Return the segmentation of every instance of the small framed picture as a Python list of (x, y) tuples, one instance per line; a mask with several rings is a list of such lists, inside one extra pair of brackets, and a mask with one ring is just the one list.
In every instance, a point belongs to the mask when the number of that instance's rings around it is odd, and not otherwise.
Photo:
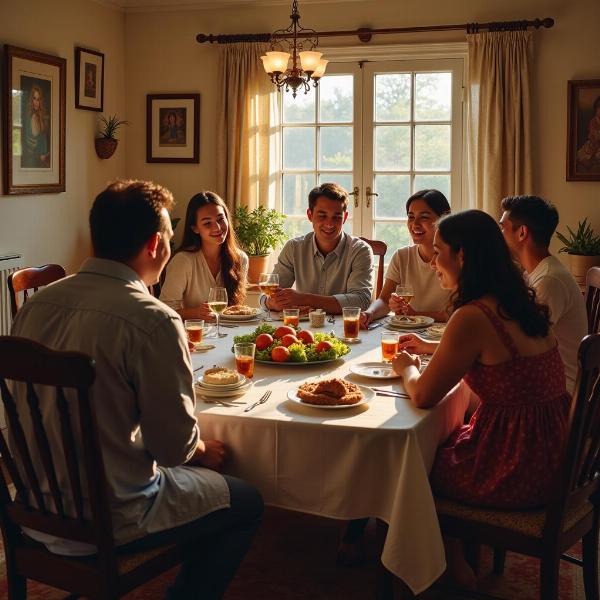
[(146, 161), (150, 163), (199, 163), (200, 94), (147, 94), (147, 154)]
[(80, 47), (75, 47), (75, 104), (76, 108), (95, 111), (103, 111), (104, 69), (104, 54), (96, 51)]
[(568, 82), (567, 174), (566, 179), (570, 181), (600, 181), (600, 79), (593, 80), (573, 80)]
[(66, 59), (8, 45), (5, 47), (4, 128), (4, 190), (6, 194), (27, 194), (65, 192), (65, 129)]

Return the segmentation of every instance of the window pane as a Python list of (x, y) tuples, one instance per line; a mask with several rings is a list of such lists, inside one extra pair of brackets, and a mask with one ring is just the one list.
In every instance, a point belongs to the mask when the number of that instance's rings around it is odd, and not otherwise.
[(353, 122), (353, 75), (331, 75), (329, 76), (324, 76), (319, 83), (320, 107), (319, 118), (320, 122)]
[(296, 127), (292, 128), (283, 128), (283, 163), (284, 169), (315, 169), (315, 127)]
[(451, 125), (415, 125), (415, 170), (450, 170), (451, 134)]
[(406, 217), (405, 204), (406, 200), (409, 196), (410, 186), (410, 175), (375, 175), (375, 190), (379, 195), (374, 198), (375, 218), (385, 217)]
[(410, 235), (406, 226), (406, 222), (375, 222), (375, 239), (387, 242), (388, 248), (385, 259), (386, 264), (388, 264), (392, 255), (397, 249), (411, 244)]
[(375, 170), (386, 170), (391, 171), (410, 170), (410, 130), (409, 126), (376, 126), (374, 134), (374, 165)]
[(306, 216), (303, 218), (291, 218), (289, 217), (285, 219), (284, 228), (290, 238), (297, 237), (303, 235), (312, 231), (312, 224)]
[(283, 214), (290, 215), (305, 216), (308, 205), (308, 194), (315, 185), (315, 178), (313, 174), (284, 174), (283, 179)]
[(415, 120), (451, 120), (451, 105), (452, 73), (417, 73), (415, 76)]
[(450, 175), (437, 175), (419, 174), (414, 176), (414, 192), (425, 189), (436, 189), (442, 192), (450, 202), (450, 189), (451, 180)]
[(315, 123), (315, 94), (311, 92), (307, 94), (300, 94), (295, 98), (289, 93), (283, 93), (283, 124), (294, 123)]
[(347, 170), (352, 169), (352, 146), (353, 134), (352, 127), (324, 127), (320, 128), (320, 147), (319, 168), (323, 169), (338, 170)]
[(410, 121), (411, 85), (411, 74), (383, 74), (375, 76), (375, 119), (377, 122), (388, 121)]
[[(336, 183), (341, 186), (350, 194), (353, 190), (353, 177), (352, 173), (337, 173), (321, 172), (318, 179), (318, 185), (329, 182)], [(352, 214), (354, 206), (354, 196), (349, 195), (348, 209), (349, 217), (346, 226), (347, 231), (351, 232), (351, 227), (348, 223), (352, 217)]]

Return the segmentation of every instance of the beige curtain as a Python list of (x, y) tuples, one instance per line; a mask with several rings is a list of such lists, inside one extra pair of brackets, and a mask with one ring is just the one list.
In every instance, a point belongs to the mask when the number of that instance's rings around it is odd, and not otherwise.
[(275, 104), (274, 89), (263, 69), (260, 57), (268, 49), (265, 44), (247, 43), (219, 45), (219, 98), (222, 105), (218, 111), (217, 136), (217, 190), (232, 210), (241, 205), (252, 207), (269, 204), (269, 194), (276, 175), (270, 172), (273, 161), (269, 159), (275, 150), (274, 130), (271, 126)]
[(469, 64), (468, 83), (468, 173), (470, 204), (489, 213), (495, 217), (499, 216), (501, 199), (508, 195), (531, 193), (531, 143), (530, 124), (532, 45), (531, 31), (512, 31), (508, 32), (488, 32), (468, 35)]

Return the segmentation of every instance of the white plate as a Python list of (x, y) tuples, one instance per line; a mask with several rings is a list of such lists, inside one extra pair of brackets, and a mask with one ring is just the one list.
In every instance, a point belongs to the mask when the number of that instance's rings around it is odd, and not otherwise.
[(231, 321), (248, 322), (257, 320), (260, 317), (264, 315), (262, 309), (256, 309), (258, 308), (254, 309), (252, 315), (235, 315), (221, 314), (220, 320), (224, 321)]
[(252, 381), (248, 380), (245, 384), (239, 387), (232, 390), (215, 390), (211, 388), (207, 388), (203, 386), (196, 385), (196, 391), (199, 396), (204, 396), (208, 397), (221, 398), (239, 395), (243, 394), (249, 390), (253, 385)]
[(225, 384), (216, 384), (205, 382), (203, 376), (197, 377), (197, 383), (203, 388), (219, 390), (229, 390), (238, 388), (245, 384), (247, 380), (245, 376), (239, 374), (239, 379), (237, 383)]
[(379, 362), (368, 362), (366, 363), (361, 363), (350, 366), (350, 372), (360, 376), (377, 379), (392, 379), (402, 377), (393, 371), (391, 364)]
[(398, 329), (421, 329), (430, 326), (435, 322), (433, 318), (425, 316), (409, 316), (406, 320), (396, 317), (391, 317), (387, 319), (386, 324), (390, 327)]
[(287, 396), (288, 399), (294, 402), (307, 406), (320, 409), (346, 409), (355, 407), (370, 402), (375, 396), (375, 392), (371, 389), (367, 387), (359, 385), (359, 387), (363, 394), (363, 399), (359, 402), (355, 404), (345, 405), (320, 405), (310, 404), (303, 401), (297, 395), (297, 387), (288, 391)]

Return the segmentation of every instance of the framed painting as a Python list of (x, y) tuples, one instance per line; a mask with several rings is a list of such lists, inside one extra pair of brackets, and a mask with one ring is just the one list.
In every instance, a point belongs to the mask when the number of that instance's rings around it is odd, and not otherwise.
[(147, 153), (146, 162), (151, 163), (199, 163), (200, 94), (147, 94)]
[(104, 71), (104, 54), (96, 51), (80, 47), (75, 47), (75, 104), (76, 108), (95, 111), (103, 111)]
[(66, 59), (7, 45), (5, 49), (4, 112), (4, 190), (6, 194), (25, 194), (65, 192), (65, 127)]
[(600, 79), (593, 80), (573, 80), (568, 82), (568, 101), (567, 158), (567, 173), (566, 180), (571, 181), (600, 181)]

